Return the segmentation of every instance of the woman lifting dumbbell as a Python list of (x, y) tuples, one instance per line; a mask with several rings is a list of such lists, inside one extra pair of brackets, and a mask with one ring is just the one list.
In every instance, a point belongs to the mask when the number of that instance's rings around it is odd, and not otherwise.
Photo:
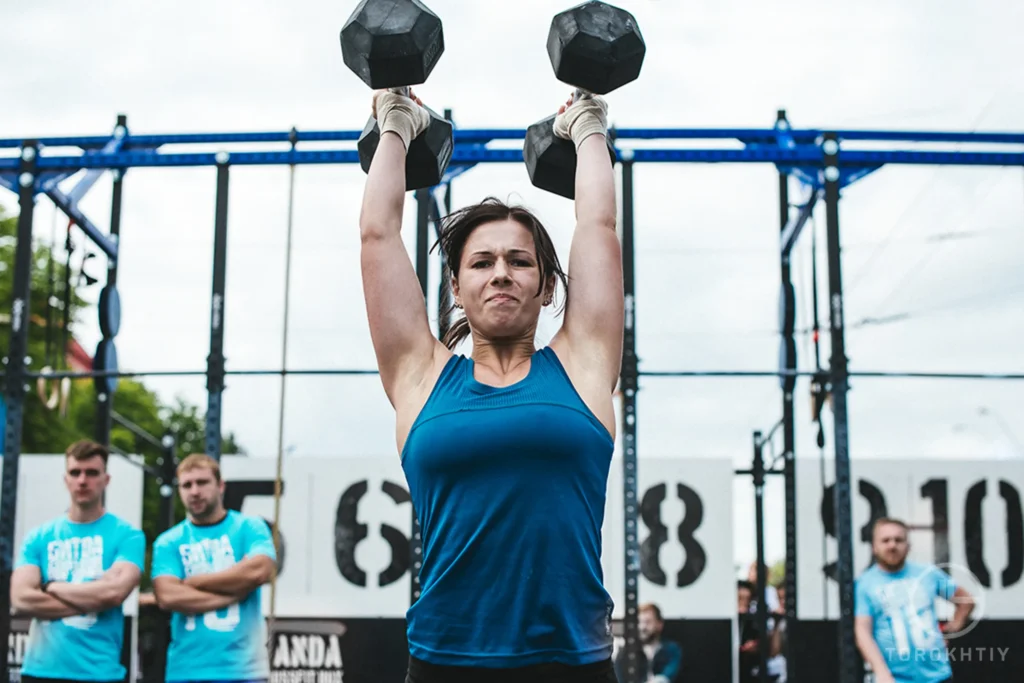
[[(612, 665), (612, 601), (602, 582), (601, 537), (607, 479), (614, 446), (613, 393), (618, 379), (623, 331), (623, 290), (614, 177), (606, 143), (606, 105), (598, 96), (565, 104), (554, 121), (555, 134), (576, 146), (576, 225), (568, 261), (574, 282), (569, 286), (547, 231), (529, 210), (490, 199), (461, 209), (444, 220), (439, 241), (450, 268), (454, 302), (465, 314), (442, 342), (432, 335), (420, 286), (400, 234), (405, 194), (405, 158), (408, 145), (429, 123), (418, 98), (380, 91), (374, 95), (374, 114), (382, 133), (368, 173), (360, 218), (362, 275), (371, 335), (385, 392), (395, 409), (398, 447), (422, 533), (421, 595), (408, 611), (409, 683), (496, 680), (616, 681)], [(559, 281), (566, 289), (564, 322), (547, 347), (536, 350), (534, 340), (541, 308), (553, 304)], [(453, 350), (467, 334), (473, 345), (468, 358)]]
[[(449, 683), (453, 681), (616, 682), (611, 659), (613, 601), (604, 586), (601, 559), (606, 487), (616, 437), (613, 395), (619, 377), (624, 317), (622, 263), (616, 228), (616, 195), (604, 93), (637, 76), (644, 52), (632, 16), (598, 2), (587, 3), (555, 16), (548, 45), (556, 77), (580, 89), (552, 117), (529, 127), (523, 157), (534, 185), (575, 200), (576, 222), (569, 254), (570, 285), (545, 226), (530, 210), (491, 198), (449, 214), (442, 223), (439, 242), (450, 270), (454, 304), (465, 313), (439, 341), (430, 329), (422, 290), (400, 234), (406, 190), (436, 183), (451, 156), (450, 126), (427, 108), (406, 84), (421, 83), (443, 49), (439, 21), (420, 4), (396, 0), (363, 0), (341, 34), (347, 62), (373, 89), (372, 113), (359, 144), (367, 177), (360, 217), (362, 277), (370, 330), (383, 387), (395, 410), (397, 446), (421, 530), (420, 596), (407, 612), (409, 683)], [(415, 67), (416, 73), (385, 72), (386, 59), (372, 60), (366, 37), (384, 36), (394, 44), (398, 27), (407, 27), (407, 44), (427, 41), (420, 57), (391, 62)], [(563, 323), (548, 345), (535, 348), (539, 313), (555, 301), (560, 282), (565, 293)], [(602, 45), (630, 64), (612, 64), (607, 54), (572, 54)], [(573, 44), (571, 33), (585, 29), (601, 33)], [(467, 337), (472, 347), (467, 356), (455, 351)], [(636, 37), (640, 46), (632, 52), (621, 44)]]

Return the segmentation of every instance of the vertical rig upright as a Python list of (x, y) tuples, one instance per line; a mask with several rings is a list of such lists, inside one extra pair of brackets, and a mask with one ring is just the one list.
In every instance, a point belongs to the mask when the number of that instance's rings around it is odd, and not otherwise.
[[(424, 299), (424, 303), (426, 307), (429, 287), (429, 232), (433, 199), (432, 188), (418, 189), (414, 194), (417, 204), (417, 211), (415, 269)], [(410, 500), (411, 527), (410, 542), (410, 605), (414, 604), (421, 595), (420, 572), (422, 564), (422, 533), (414, 503)]]
[(761, 431), (755, 431), (753, 435), (753, 459), (751, 471), (755, 497), (756, 591), (753, 598), (758, 602), (756, 614), (758, 638), (758, 683), (768, 683), (768, 667), (770, 636), (768, 626), (768, 608), (766, 596), (768, 578), (765, 557), (764, 516), (764, 499), (765, 469), (763, 453), (764, 442)]
[(636, 433), (636, 397), (639, 373), (636, 349), (635, 313), (633, 156), (631, 150), (623, 150), (621, 157), (622, 199), (622, 247), (624, 302), (624, 323), (623, 354), (620, 380), (622, 399), (624, 525), (624, 572), (625, 598), (623, 619), (626, 663), (626, 683), (641, 683), (638, 663), (640, 646), (638, 634), (638, 592), (640, 561), (637, 521), (639, 511), (638, 504)]
[[(101, 292), (98, 303), (99, 325), (102, 338), (96, 355), (104, 359), (104, 368), (117, 367), (115, 339), (119, 331), (120, 319), (120, 302), (117, 287), (118, 261), (121, 253), (118, 249), (117, 256), (107, 256), (108, 264), (106, 282)], [(95, 431), (96, 441), (109, 447), (113, 420), (113, 401), (118, 381), (118, 377), (97, 377), (94, 382), (96, 387), (96, 416)], [(120, 231), (124, 174), (128, 169), (112, 169), (113, 182), (112, 186), (111, 215), (109, 233), (111, 241), (117, 243)], [(118, 115), (115, 129), (125, 131), (127, 126), (127, 116)]]
[[(450, 283), (451, 271), (443, 250), (439, 248), (438, 253), (440, 269), (440, 280), (438, 284), (438, 337), (443, 339), (450, 328), (451, 322), (449, 311), (452, 301), (452, 292)], [(443, 184), (445, 190), (443, 214), (436, 200), (436, 196), (432, 194), (433, 217), (436, 238), (440, 243), (443, 219), (452, 213), (452, 179), (448, 178)], [(444, 118), (448, 121), (454, 123), (451, 109), (447, 107), (444, 111)]]
[[(787, 375), (780, 377), (783, 399), (782, 419), (784, 474), (785, 524), (785, 603), (784, 608), (786, 623), (790, 635), (797, 616), (797, 560), (796, 499), (795, 429), (794, 393), (796, 381), (796, 375)], [(780, 326), (782, 357), (780, 369), (794, 372), (797, 368), (797, 349), (794, 335), (796, 318), (795, 290), (791, 280), (790, 250), (784, 248), (781, 252), (780, 272), (781, 276), (780, 297)], [(790, 218), (789, 181), (791, 175), (784, 169), (779, 170), (779, 206), (780, 230), (785, 234)], [(792, 654), (791, 639), (786, 638), (787, 681), (797, 681), (795, 658)], [(789, 125), (785, 110), (778, 110), (776, 127), (789, 131)]]
[[(24, 403), (27, 386), (25, 375), (28, 362), (28, 332), (31, 314), (30, 310), (33, 220), (39, 144), (34, 140), (28, 140), (22, 145), (17, 177), (20, 211), (17, 224), (17, 235), (12, 292), (11, 329), (7, 358), (6, 387), (6, 419), (4, 439), (2, 481), (0, 485), (0, 641), (6, 650), (10, 629), (10, 589), (13, 570), (19, 469), (23, 428)], [(0, 681), (8, 681), (8, 656), (0, 657)]]
[(848, 369), (845, 347), (839, 221), (840, 178), (838, 136), (832, 132), (824, 134), (822, 143), (827, 237), (831, 353), (830, 366), (831, 395), (834, 415), (835, 479), (834, 511), (838, 551), (837, 574), (840, 610), (838, 620), (839, 683), (856, 683), (858, 662), (854, 632), (854, 588), (850, 466), (847, 405)]
[(225, 381), (224, 329), (226, 282), (229, 183), (229, 156), (225, 151), (217, 154), (217, 172), (212, 286), (210, 316), (210, 350), (207, 359), (207, 379), (208, 401), (205, 438), (207, 455), (220, 461), (222, 443), (221, 434), (222, 398)]

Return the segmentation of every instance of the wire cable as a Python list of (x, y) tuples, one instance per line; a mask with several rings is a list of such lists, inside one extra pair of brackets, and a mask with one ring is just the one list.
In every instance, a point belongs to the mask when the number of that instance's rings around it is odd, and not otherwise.
[[(288, 192), (285, 267), (284, 305), (281, 359), (281, 368), (287, 367), (290, 290), (291, 276), (293, 221), (294, 217), (294, 193), (296, 166), (292, 163), (289, 167), (289, 188)], [(284, 443), (285, 398), (287, 374), (281, 373), (278, 437), (274, 489), (274, 507), (272, 531), (272, 542), (278, 547), (279, 532)], [(276, 614), (277, 572), (275, 567), (270, 583), (270, 600), (267, 635), (269, 639), (273, 639), (274, 623)], [(291, 133), (293, 151), (296, 145), (297, 132), (293, 126)]]
[[(890, 244), (894, 235), (907, 224), (903, 221), (910, 213), (911, 209), (916, 207), (923, 200), (942, 170), (942, 166), (936, 166), (930, 178), (921, 188), (913, 200), (905, 208), (877, 248), (873, 251), (864, 264), (857, 272), (847, 279), (848, 283), (845, 287), (847, 298), (852, 291), (854, 287), (862, 280), (879, 256)], [(970, 128), (971, 133), (976, 132), (978, 127), (988, 112), (995, 100), (995, 94), (981, 111)], [(963, 143), (955, 143), (954, 148), (959, 152)]]

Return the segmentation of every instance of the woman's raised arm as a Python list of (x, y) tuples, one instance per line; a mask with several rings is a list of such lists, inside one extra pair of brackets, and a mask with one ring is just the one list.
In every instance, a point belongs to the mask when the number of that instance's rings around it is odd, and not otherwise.
[(392, 404), (422, 377), (431, 365), (438, 342), (430, 329), (423, 292), (401, 236), (404, 201), (406, 193), (405, 180), (406, 153), (410, 142), (426, 128), (429, 118), (420, 101), (385, 91), (374, 94), (374, 109), (381, 135), (367, 175), (360, 217), (362, 281), (370, 331), (383, 387)]
[(555, 125), (556, 134), (572, 139), (577, 148), (577, 163), (575, 179), (575, 205), (577, 222), (571, 243), (568, 266), (570, 283), (563, 324), (563, 329), (575, 366), (587, 368), (587, 376), (593, 376), (613, 391), (620, 373), (624, 319), (624, 303), (621, 249), (616, 230), (617, 218), (616, 188), (613, 167), (607, 147), (607, 105), (601, 97), (589, 97), (562, 108)]

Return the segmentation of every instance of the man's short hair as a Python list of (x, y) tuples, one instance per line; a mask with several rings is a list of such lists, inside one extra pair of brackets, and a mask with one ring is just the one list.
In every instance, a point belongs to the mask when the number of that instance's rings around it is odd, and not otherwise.
[(753, 583), (747, 580), (741, 580), (743, 579), (737, 581), (737, 591), (745, 589), (749, 591), (753, 594), (755, 587)]
[(899, 526), (903, 529), (905, 533), (908, 531), (908, 527), (906, 523), (898, 518), (888, 517), (879, 517), (872, 523), (872, 533), (871, 538), (873, 540), (878, 528), (883, 525), (890, 524)]
[(66, 458), (68, 458), (80, 461), (89, 459), (96, 456), (100, 456), (106, 468), (109, 456), (109, 450), (103, 445), (94, 441), (86, 439), (82, 439), (69, 445), (65, 452)]
[(649, 602), (643, 604), (638, 607), (638, 613), (646, 611), (652, 613), (656, 620), (660, 622), (663, 621), (662, 613), (659, 607), (653, 603)]
[(176, 471), (179, 476), (185, 472), (200, 469), (207, 469), (211, 470), (217, 482), (221, 482), (221, 473), (219, 464), (214, 458), (202, 453), (193, 453), (182, 460), (177, 466)]

